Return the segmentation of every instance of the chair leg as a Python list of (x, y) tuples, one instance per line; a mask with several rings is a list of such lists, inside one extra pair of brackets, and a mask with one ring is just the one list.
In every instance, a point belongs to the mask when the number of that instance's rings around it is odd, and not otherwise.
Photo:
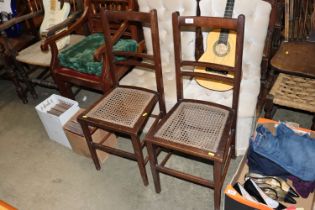
[(141, 146), (139, 137), (136, 135), (132, 135), (131, 138), (132, 143), (134, 150), (137, 161), (137, 162), (140, 172), (144, 185), (147, 186), (148, 184), (148, 179), (145, 167), (144, 156), (143, 158), (142, 148)]
[(214, 161), (213, 173), (214, 187), (214, 209), (216, 210), (220, 210), (221, 195), (222, 181), (222, 164), (216, 161)]
[(80, 122), (80, 124), (82, 128), (84, 135), (86, 139), (89, 150), (93, 161), (97, 170), (100, 170), (101, 168), (98, 157), (96, 151), (96, 150), (93, 145), (93, 143), (90, 131), (87, 124), (84, 122)]
[(59, 79), (55, 79), (55, 82), (61, 95), (70, 99), (74, 100), (75, 98), (73, 93), (71, 89), (71, 85), (68, 83), (64, 81)]
[(14, 63), (17, 70), (17, 72), (20, 76), (22, 80), (25, 84), (27, 88), (28, 92), (29, 90), (31, 94), (33, 98), (33, 99), (37, 99), (38, 97), (38, 96), (31, 81), (30, 80), (30, 79), (27, 74), (24, 68), (20, 63), (15, 60), (14, 59)]
[(315, 130), (315, 115), (314, 113), (312, 123), (311, 130)]
[(231, 156), (234, 160), (236, 157), (236, 143), (235, 138), (236, 140), (235, 133), (235, 129), (233, 129), (233, 131), (231, 132), (233, 132), (231, 136), (232, 139), (231, 144)]
[(264, 109), (265, 113), (265, 118), (272, 119), (274, 110), (272, 109), (274, 109), (273, 100), (273, 96), (269, 94), (268, 94), (266, 98), (266, 101)]
[(16, 73), (13, 68), (8, 68), (7, 70), (6, 68), (6, 72), (7, 72), (9, 77), (15, 86), (17, 94), (24, 104), (26, 104), (28, 102), (27, 97), (26, 91), (24, 89), (21, 85), (19, 81)]
[(161, 191), (160, 177), (159, 174), (158, 170), (156, 169), (157, 161), (157, 157), (156, 150), (153, 145), (149, 142), (145, 142), (148, 144), (146, 144), (149, 157), (151, 171), (154, 182), (156, 193), (160, 193)]

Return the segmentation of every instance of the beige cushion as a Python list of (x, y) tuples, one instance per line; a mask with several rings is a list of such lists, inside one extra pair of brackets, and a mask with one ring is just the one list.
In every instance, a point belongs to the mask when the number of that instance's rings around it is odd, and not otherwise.
[[(20, 51), (16, 57), (17, 61), (28, 64), (46, 67), (49, 67), (50, 65), (51, 59), (51, 55), (50, 51), (45, 51), (47, 52), (42, 51), (40, 47), (41, 43), (41, 41), (40, 41)], [(70, 46), (78, 42), (84, 38), (86, 36), (78, 35), (70, 35)]]

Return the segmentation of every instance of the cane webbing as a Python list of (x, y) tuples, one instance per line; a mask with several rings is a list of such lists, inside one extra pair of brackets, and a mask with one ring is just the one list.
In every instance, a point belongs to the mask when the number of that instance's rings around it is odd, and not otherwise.
[(162, 126), (154, 136), (165, 140), (183, 144), (205, 150), (209, 151), (216, 152), (219, 143), (226, 123), (229, 112), (226, 110), (215, 107), (212, 107), (208, 105), (201, 104), (189, 102), (182, 102), (172, 114), (169, 118)]
[(119, 87), (114, 89), (113, 91), (97, 104), (92, 110), (88, 112), (87, 116), (90, 118), (94, 118), (100, 120), (128, 127), (133, 127), (137, 121), (142, 115), (144, 110), (149, 103), (153, 98), (155, 94), (144, 91), (135, 89), (123, 88)]
[(315, 79), (307, 78), (280, 73), (277, 79), (270, 92), (274, 96), (273, 103), (275, 104), (307, 111), (311, 112), (315, 112)]

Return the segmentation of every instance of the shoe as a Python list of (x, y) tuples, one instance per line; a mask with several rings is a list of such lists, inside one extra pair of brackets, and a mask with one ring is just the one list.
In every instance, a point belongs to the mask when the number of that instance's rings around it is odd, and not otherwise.
[[(282, 201), (293, 204), (296, 204), (296, 200), (290, 196), (287, 192), (283, 191), (280, 187), (271, 186), (267, 184), (263, 183), (263, 184), (256, 183), (262, 190), (267, 195), (271, 198), (275, 200)], [(255, 181), (254, 178), (253, 180)]]
[(256, 198), (256, 200), (267, 205), (268, 206), (274, 209), (285, 209), (286, 207), (277, 201), (267, 196), (260, 187), (258, 187), (256, 183), (250, 178), (246, 178), (244, 185), (245, 190), (252, 196)]
[(251, 178), (257, 183), (265, 183), (273, 187), (279, 187), (284, 191), (290, 196), (295, 197), (299, 197), (298, 193), (284, 180), (282, 178), (273, 176), (266, 176), (256, 173), (249, 173), (245, 176)]
[(235, 183), (233, 187), (241, 196), (250, 201), (257, 202), (244, 188), (241, 184), (237, 182), (238, 183)]

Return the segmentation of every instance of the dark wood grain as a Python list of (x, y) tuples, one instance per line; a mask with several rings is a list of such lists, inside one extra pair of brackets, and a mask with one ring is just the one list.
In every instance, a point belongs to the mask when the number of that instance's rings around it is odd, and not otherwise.
[(272, 59), (271, 62), (272, 67), (276, 68), (276, 70), (285, 73), (292, 74), (314, 78), (315, 78), (315, 43), (307, 42), (284, 42), (281, 46), (278, 51)]

